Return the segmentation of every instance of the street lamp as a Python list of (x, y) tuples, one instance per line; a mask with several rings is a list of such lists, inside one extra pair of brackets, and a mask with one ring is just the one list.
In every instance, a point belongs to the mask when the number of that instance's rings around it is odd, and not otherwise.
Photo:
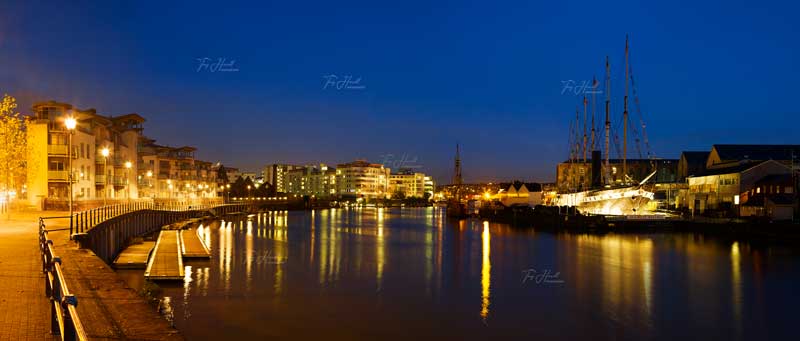
[(249, 185), (247, 185), (248, 195), (248, 199), (252, 199), (251, 196), (250, 192), (251, 188), (251, 186)]
[(103, 178), (104, 176), (103, 187), (103, 206), (106, 206), (107, 188), (107, 181), (108, 183), (107, 174), (108, 174), (107, 169), (107, 159), (110, 153), (108, 148), (104, 147), (101, 151), (101, 155), (104, 157)]
[(68, 162), (69, 200), (70, 229), (70, 239), (73, 232), (73, 181), (72, 158), (72, 136), (76, 127), (77, 123), (76, 119), (73, 117), (67, 117), (65, 120), (65, 125), (68, 131), (68, 150), (67, 154)]
[(155, 194), (153, 192), (152, 178), (153, 172), (150, 170), (148, 170), (146, 174), (147, 178), (147, 185), (150, 187), (151, 195), (154, 199), (155, 198)]
[(129, 173), (132, 166), (132, 162), (128, 161), (126, 161), (124, 165), (125, 165), (126, 171), (126, 181), (127, 197), (129, 203), (130, 201), (130, 192)]

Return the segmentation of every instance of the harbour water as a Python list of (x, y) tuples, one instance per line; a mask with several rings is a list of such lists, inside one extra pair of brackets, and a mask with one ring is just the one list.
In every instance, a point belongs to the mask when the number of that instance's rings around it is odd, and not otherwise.
[[(791, 324), (800, 299), (794, 284), (800, 282), (800, 253), (790, 247), (711, 238), (690, 234), (595, 235), (545, 232), (474, 220), (449, 220), (441, 208), (401, 208), (332, 209), (309, 211), (277, 211), (217, 222), (198, 229), (214, 254), (210, 260), (187, 261), (185, 281), (170, 284), (162, 283), (162, 304), (170, 310), (175, 325), (188, 339), (314, 339), (337, 340), (368, 339), (502, 339), (537, 337), (549, 339), (738, 339), (791, 338), (795, 329)], [(124, 272), (132, 285), (141, 285), (141, 272)]]

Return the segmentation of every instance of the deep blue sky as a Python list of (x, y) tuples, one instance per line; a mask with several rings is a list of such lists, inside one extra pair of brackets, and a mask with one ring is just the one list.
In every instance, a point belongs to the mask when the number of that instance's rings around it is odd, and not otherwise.
[[(268, 4), (241, 4), (230, 1), (170, 5), (165, 2), (112, 4), (6, 3), (0, 4), (0, 91), (17, 96), (25, 113), (33, 101), (53, 99), (115, 115), (136, 111), (148, 119), (144, 133), (164, 144), (198, 146), (198, 157), (253, 170), (271, 162), (309, 163), (321, 161), (334, 164), (362, 157), (377, 162), (383, 154), (408, 155), (441, 182), (449, 182), (455, 143), (460, 142), (466, 181), (522, 179), (545, 181), (554, 179), (555, 163), (568, 157), (568, 126), (580, 98), (562, 93), (562, 81), (603, 78), (603, 57), (610, 55), (613, 72), (614, 115), (620, 116), (624, 36), (630, 33), (632, 64), (652, 147), (657, 156), (677, 158), (681, 150), (708, 150), (713, 143), (799, 143), (797, 89), (800, 72), (798, 5), (794, 2), (694, 1), (612, 1), (480, 2), (458, 1), (318, 1), (281, 1)], [(238, 72), (197, 72), (199, 57), (234, 59)], [(361, 77), (362, 90), (323, 89), (325, 75)]]

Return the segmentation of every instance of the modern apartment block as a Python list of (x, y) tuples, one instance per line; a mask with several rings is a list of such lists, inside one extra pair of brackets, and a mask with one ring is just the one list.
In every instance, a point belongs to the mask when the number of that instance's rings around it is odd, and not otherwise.
[[(137, 114), (129, 114), (115, 117), (100, 115), (94, 109), (80, 110), (67, 103), (50, 101), (33, 104), (33, 113), (27, 129), (28, 150), (26, 162), (27, 166), (26, 194), (30, 204), (40, 207), (45, 198), (67, 200), (69, 196), (70, 158), (73, 182), (73, 196), (75, 200), (87, 200), (109, 198), (115, 199), (138, 198), (136, 171), (138, 167), (137, 146), (145, 119)], [(67, 129), (66, 122), (67, 118), (74, 118), (76, 123), (74, 129)], [(68, 148), (70, 136), (72, 141), (72, 151)]]
[[(274, 183), (278, 191), (294, 195), (321, 197), (381, 199), (390, 198), (394, 192), (403, 192), (405, 197), (415, 197), (424, 198), (428, 192), (428, 197), (432, 197), (435, 187), (432, 178), (422, 173), (403, 170), (397, 174), (391, 174), (390, 169), (380, 164), (370, 163), (364, 160), (357, 160), (349, 163), (339, 164), (335, 169), (324, 164), (302, 166), (274, 165), (267, 166), (264, 172), (267, 182)], [(279, 190), (283, 185), (283, 191)]]
[(427, 192), (430, 199), (433, 195), (434, 189), (435, 187), (432, 178), (422, 173), (409, 171), (410, 170), (401, 170), (395, 173), (389, 175), (388, 191), (389, 195), (402, 194), (403, 197), (413, 197), (424, 198)]
[(285, 164), (272, 164), (265, 167), (261, 173), (265, 183), (269, 183), (278, 193), (289, 193), (288, 189), (287, 174), (290, 171), (304, 167)]
[(286, 193), (319, 197), (325, 197), (337, 194), (337, 181), (336, 170), (324, 164), (318, 165), (311, 165), (303, 167), (297, 167), (288, 171), (285, 176), (286, 186)]
[(376, 164), (370, 163), (364, 160), (357, 160), (352, 162), (338, 165), (336, 170), (337, 192), (341, 197), (353, 196), (365, 198), (384, 198), (389, 195), (388, 188), (388, 181), (390, 173), (390, 169), (385, 167), (381, 164)]
[(155, 198), (204, 198), (217, 196), (218, 186), (216, 179), (216, 172), (212, 169), (213, 163), (195, 159), (194, 153), (196, 148), (187, 146), (179, 147), (171, 147), (156, 144), (154, 140), (142, 138), (140, 146), (140, 166), (138, 170), (138, 177), (141, 196)]

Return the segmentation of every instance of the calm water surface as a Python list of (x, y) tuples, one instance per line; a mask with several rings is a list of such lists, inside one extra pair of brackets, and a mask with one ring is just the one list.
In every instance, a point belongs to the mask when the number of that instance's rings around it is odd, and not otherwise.
[(526, 337), (557, 339), (735, 339), (794, 338), (794, 310), (800, 302), (800, 254), (791, 248), (712, 239), (686, 234), (620, 235), (555, 234), (473, 220), (453, 222), (438, 208), (412, 209), (335, 209), (304, 212), (272, 212), (204, 226), (198, 231), (213, 251), (213, 259), (187, 262), (184, 283), (162, 284), (164, 303), (172, 308), (175, 326), (190, 339), (475, 339), (506, 339)]

